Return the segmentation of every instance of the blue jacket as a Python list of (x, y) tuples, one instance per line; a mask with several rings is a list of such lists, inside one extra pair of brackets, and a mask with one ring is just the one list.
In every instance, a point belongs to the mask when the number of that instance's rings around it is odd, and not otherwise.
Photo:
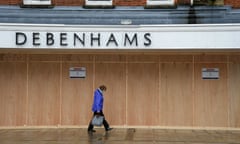
[(96, 89), (94, 93), (94, 98), (92, 107), (92, 111), (94, 112), (98, 112), (99, 110), (99, 112), (103, 110), (103, 105), (104, 99), (102, 91), (100, 89)]

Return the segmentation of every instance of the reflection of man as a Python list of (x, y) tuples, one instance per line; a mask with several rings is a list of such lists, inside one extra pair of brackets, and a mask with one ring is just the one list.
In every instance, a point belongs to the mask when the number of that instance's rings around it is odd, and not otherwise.
[[(93, 118), (96, 115), (104, 116), (103, 112), (102, 109), (103, 111), (103, 104), (104, 100), (103, 93), (104, 92), (107, 90), (106, 86), (102, 85), (97, 89), (95, 90), (94, 95), (93, 106), (92, 104)], [(108, 123), (105, 118), (106, 117), (104, 117), (103, 124), (105, 128), (106, 131), (109, 131), (113, 129), (114, 128), (110, 128)], [(91, 120), (88, 127), (88, 132), (95, 132), (97, 131), (93, 130), (94, 126), (92, 125)]]

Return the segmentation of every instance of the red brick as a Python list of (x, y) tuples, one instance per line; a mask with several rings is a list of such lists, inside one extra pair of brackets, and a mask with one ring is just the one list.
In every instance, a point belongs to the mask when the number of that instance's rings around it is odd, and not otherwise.
[(190, 5), (191, 1), (189, 0), (179, 0), (176, 2), (180, 5)]
[[(145, 6), (146, 4), (146, 0), (113, 0), (113, 5), (118, 6)], [(83, 6), (85, 2), (85, 0), (52, 0), (53, 5), (60, 6)], [(0, 0), (0, 5), (19, 5), (21, 4), (23, 0)], [(226, 5), (230, 5), (234, 8), (240, 8), (240, 0), (224, 0), (224, 4)], [(188, 5), (190, 4), (190, 0), (175, 0), (177, 4), (182, 5)]]
[(234, 8), (240, 8), (240, 0), (225, 0), (224, 3), (226, 5), (230, 5)]
[(113, 1), (114, 5), (119, 6), (145, 6), (146, 4), (146, 0), (115, 0)]

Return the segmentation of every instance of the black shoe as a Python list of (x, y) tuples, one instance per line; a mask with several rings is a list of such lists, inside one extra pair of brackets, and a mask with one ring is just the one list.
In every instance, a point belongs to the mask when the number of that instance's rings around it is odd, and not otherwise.
[(106, 131), (110, 131), (114, 128), (107, 128)]
[(93, 133), (97, 131), (94, 130), (88, 130), (89, 133)]

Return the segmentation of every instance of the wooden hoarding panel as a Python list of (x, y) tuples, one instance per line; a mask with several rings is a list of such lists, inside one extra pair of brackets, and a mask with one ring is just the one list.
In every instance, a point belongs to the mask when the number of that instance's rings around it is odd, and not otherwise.
[(128, 64), (127, 87), (127, 125), (142, 125), (146, 126), (153, 125), (158, 125), (159, 121), (159, 75), (158, 70), (159, 72), (159, 67), (157, 63), (130, 63)]
[(52, 62), (30, 62), (29, 65), (29, 94), (28, 99), (29, 97), (28, 104), (28, 124), (31, 125), (39, 125), (37, 126), (46, 125), (57, 125), (59, 124), (60, 114), (60, 64), (58, 63)]
[(160, 69), (160, 115), (161, 125), (168, 126), (192, 126), (193, 118), (193, 101), (192, 92), (193, 70), (193, 65), (190, 63), (162, 63)]
[(0, 126), (22, 126), (26, 124), (26, 108), (27, 88), (27, 65), (26, 63), (18, 62), (0, 62), (0, 93), (1, 91), (0, 98)]
[(240, 83), (240, 60), (239, 63), (230, 63), (229, 66), (229, 93), (230, 101), (229, 99), (230, 105), (230, 125), (231, 127), (235, 127), (239, 128), (240, 126), (240, 87), (239, 89)]
[(107, 86), (107, 90), (104, 94), (104, 112), (107, 119), (110, 123), (112, 125), (124, 125), (126, 122), (126, 64), (124, 63), (96, 63), (95, 66), (95, 89), (101, 85), (103, 84)]
[[(195, 121), (195, 125), (201, 127), (227, 127), (228, 125), (228, 109), (229, 100), (228, 102), (227, 83), (227, 64), (221, 63), (196, 63), (194, 68), (195, 74), (195, 81), (194, 85), (195, 87), (194, 98), (195, 102), (194, 100), (195, 108), (194, 106)], [(219, 68), (219, 75), (220, 75), (219, 79), (215, 80), (216, 79), (202, 79), (202, 68)]]
[[(92, 101), (93, 95), (93, 64), (85, 63), (63, 63), (62, 72), (62, 76), (61, 97), (61, 125), (88, 125), (90, 119), (92, 115), (91, 110)], [(73, 68), (74, 67), (82, 67), (86, 68), (86, 77), (84, 78), (70, 78), (69, 75), (69, 68)]]

